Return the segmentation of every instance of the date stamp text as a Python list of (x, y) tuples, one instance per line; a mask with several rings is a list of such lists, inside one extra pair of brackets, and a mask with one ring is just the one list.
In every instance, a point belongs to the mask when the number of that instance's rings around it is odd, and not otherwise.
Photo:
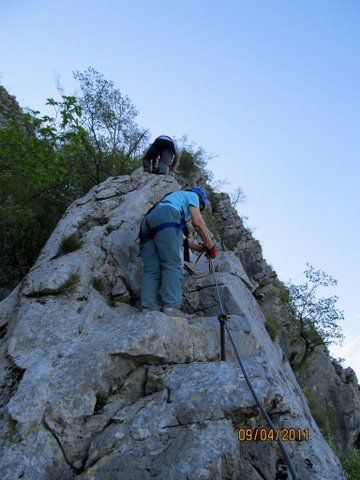
[(292, 428), (280, 428), (276, 430), (272, 429), (260, 428), (246, 428), (242, 427), (238, 429), (238, 438), (240, 442), (260, 441), (261, 442), (272, 441), (276, 441), (280, 438), (283, 442), (296, 441), (309, 441), (309, 429), (307, 428), (303, 429), (299, 428), (298, 429)]

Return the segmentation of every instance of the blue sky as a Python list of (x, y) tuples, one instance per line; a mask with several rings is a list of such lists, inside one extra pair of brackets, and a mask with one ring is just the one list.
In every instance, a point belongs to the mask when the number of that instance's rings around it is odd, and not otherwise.
[(44, 110), (45, 98), (57, 95), (55, 77), (58, 76), (66, 92), (70, 93), (77, 89), (71, 72), (93, 66), (131, 98), (139, 111), (139, 123), (150, 129), (153, 136), (164, 133), (180, 137), (185, 134), (208, 152), (218, 155), (209, 164), (217, 179), (229, 178), (233, 188), (241, 186), (247, 195), (247, 203), (239, 207), (240, 213), (249, 217), (249, 223), (263, 247), (265, 259), (275, 268), (281, 280), (301, 281), (306, 262), (323, 269), (338, 279), (338, 286), (330, 292), (339, 295), (339, 305), (345, 312), (344, 330), (347, 338), (343, 348), (334, 350), (334, 355), (344, 357), (360, 377), (360, 307), (358, 302), (360, 261), (359, 195), (360, 121), (360, 32), (359, 28), (360, 4), (356, 1), (232, 1), (197, 0), (167, 1), (48, 1), (0, 0), (0, 82), (17, 98), (21, 105)]

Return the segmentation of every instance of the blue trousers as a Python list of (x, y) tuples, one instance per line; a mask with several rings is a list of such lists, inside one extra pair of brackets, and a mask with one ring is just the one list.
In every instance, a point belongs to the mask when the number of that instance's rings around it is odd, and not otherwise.
[[(182, 267), (181, 250), (183, 242), (183, 235), (182, 231), (176, 228), (165, 228), (157, 233), (153, 239), (147, 241), (140, 246), (140, 255), (143, 261), (143, 274), (141, 286), (141, 307), (155, 310), (159, 310), (163, 307), (177, 308), (181, 308), (182, 299), (181, 292)], [(141, 228), (142, 233), (149, 233), (149, 227), (153, 228), (165, 222), (175, 222), (180, 223), (181, 219), (181, 214), (175, 209), (168, 205), (159, 205), (145, 217), (147, 218), (142, 221)]]

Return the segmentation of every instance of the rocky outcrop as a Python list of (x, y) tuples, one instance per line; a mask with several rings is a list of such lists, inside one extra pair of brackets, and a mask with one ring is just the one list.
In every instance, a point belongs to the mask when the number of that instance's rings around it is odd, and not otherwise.
[(233, 251), (239, 257), (244, 268), (248, 275), (257, 287), (271, 283), (272, 279), (276, 278), (276, 274), (263, 257), (262, 248), (258, 240), (254, 238), (249, 230), (245, 227), (243, 222), (236, 210), (231, 204), (230, 195), (223, 193), (212, 193), (212, 211), (214, 216), (222, 230), (224, 242), (227, 248)]
[(343, 369), (336, 361), (330, 359), (328, 352), (324, 349), (319, 349), (316, 355), (311, 358), (306, 366), (306, 368), (297, 372), (297, 378), (303, 389), (310, 399), (316, 406), (315, 414), (319, 415), (319, 419), (329, 430), (329, 434), (333, 437), (333, 441), (346, 450), (353, 448), (360, 448), (360, 390), (355, 372), (350, 368)]
[[(214, 193), (212, 203), (213, 213), (223, 234), (225, 245), (238, 256), (250, 280), (254, 286), (254, 294), (258, 301), (264, 316), (269, 322), (277, 325), (278, 332), (274, 340), (281, 348), (285, 356), (295, 368), (303, 356), (305, 348), (297, 333), (298, 329), (292, 320), (283, 283), (278, 279), (276, 274), (263, 257), (261, 245), (244, 225), (235, 208), (232, 207), (229, 195), (222, 193)], [(331, 358), (328, 350), (319, 347), (307, 363), (300, 369), (294, 368), (295, 375), (302, 388), (307, 394), (314, 411), (335, 445), (340, 449), (360, 448), (360, 391), (355, 373), (351, 368), (343, 368)]]
[[(135, 172), (129, 176), (110, 178), (71, 205), (44, 247), (36, 263), (18, 287), (0, 305), (1, 353), (1, 443), (0, 470), (2, 479), (132, 479), (272, 479), (289, 478), (276, 442), (240, 442), (236, 436), (239, 427), (259, 428), (264, 426), (259, 410), (248, 389), (232, 349), (227, 343), (227, 362), (219, 361), (218, 315), (219, 311), (212, 277), (187, 277), (184, 286), (184, 308), (196, 315), (192, 319), (169, 317), (160, 312), (142, 313), (138, 308), (141, 263), (138, 257), (137, 238), (139, 223), (145, 211), (166, 193), (180, 188), (172, 177)], [(229, 317), (229, 326), (255, 389), (276, 426), (303, 430), (309, 428), (309, 440), (287, 442), (288, 450), (301, 479), (345, 479), (338, 460), (326, 442), (311, 415), (306, 400), (280, 347), (272, 342), (264, 326), (264, 317), (253, 294), (253, 280), (234, 252), (223, 252), (216, 264), (219, 287)], [(64, 247), (68, 238), (77, 239), (67, 251)]]

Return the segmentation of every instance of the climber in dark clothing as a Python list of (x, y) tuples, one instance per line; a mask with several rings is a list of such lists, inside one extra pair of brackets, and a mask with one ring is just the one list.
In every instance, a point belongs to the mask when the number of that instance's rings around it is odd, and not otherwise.
[[(180, 158), (180, 153), (176, 141), (170, 137), (165, 135), (163, 135), (156, 138), (147, 151), (143, 159), (144, 171), (149, 173), (168, 174), (176, 169)], [(159, 155), (160, 157), (159, 165), (156, 167), (156, 160)]]

